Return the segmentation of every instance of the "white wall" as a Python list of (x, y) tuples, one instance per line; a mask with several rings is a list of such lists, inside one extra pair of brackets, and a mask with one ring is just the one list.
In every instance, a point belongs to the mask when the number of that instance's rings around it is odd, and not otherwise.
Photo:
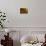
[[(8, 27), (46, 27), (46, 0), (0, 0), (0, 9), (3, 11), (5, 11), (8, 19), (8, 21), (6, 25)], [(29, 13), (24, 15), (22, 15), (18, 12), (20, 12), (19, 9), (20, 8), (22, 7), (25, 7), (29, 9)]]
[(46, 4), (45, 6), (46, 2), (45, 4), (46, 0), (33, 0), (32, 5), (33, 6), (32, 9), (32, 23), (31, 21), (33, 27), (34, 26), (38, 26), (43, 27), (41, 26), (45, 27), (44, 26), (46, 27)]

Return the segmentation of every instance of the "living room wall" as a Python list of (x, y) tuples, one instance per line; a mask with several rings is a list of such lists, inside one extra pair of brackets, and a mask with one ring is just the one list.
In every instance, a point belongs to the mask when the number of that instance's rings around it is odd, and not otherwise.
[[(46, 0), (0, 0), (0, 10), (4, 11), (5, 12), (6, 12), (8, 22), (6, 22), (5, 26), (8, 27), (46, 27), (46, 7), (45, 3), (46, 5)], [(28, 14), (20, 14), (20, 8), (23, 7), (28, 8)]]

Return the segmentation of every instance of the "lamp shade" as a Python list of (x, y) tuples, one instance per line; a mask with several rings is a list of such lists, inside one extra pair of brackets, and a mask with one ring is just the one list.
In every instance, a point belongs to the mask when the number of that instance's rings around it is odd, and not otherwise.
[(5, 29), (5, 31), (6, 33), (10, 32), (9, 29)]

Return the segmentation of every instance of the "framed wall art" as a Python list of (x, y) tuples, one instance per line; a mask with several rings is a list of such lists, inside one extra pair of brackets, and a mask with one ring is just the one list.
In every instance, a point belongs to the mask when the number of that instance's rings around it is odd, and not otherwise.
[(20, 8), (20, 14), (28, 14), (28, 8)]

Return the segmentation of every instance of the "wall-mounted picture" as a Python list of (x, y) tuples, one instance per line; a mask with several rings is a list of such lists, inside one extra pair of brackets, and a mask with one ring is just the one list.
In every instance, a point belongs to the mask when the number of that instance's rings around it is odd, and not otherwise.
[(20, 14), (28, 14), (28, 8), (20, 8)]

